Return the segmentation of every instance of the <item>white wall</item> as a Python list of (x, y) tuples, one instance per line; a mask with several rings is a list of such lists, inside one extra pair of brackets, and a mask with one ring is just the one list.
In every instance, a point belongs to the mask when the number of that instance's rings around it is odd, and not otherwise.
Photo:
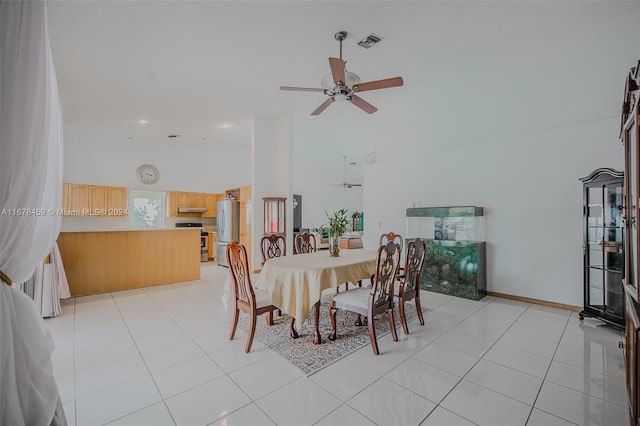
[[(517, 52), (509, 52), (480, 68), (474, 65), (436, 81), (417, 83), (409, 96), (385, 107), (375, 122), (377, 164), (365, 168), (365, 230), (405, 232), (405, 208), (415, 206), (474, 205), (485, 207), (487, 252), (487, 289), (492, 291), (580, 306), (582, 301), (582, 184), (577, 180), (599, 167), (623, 168), (623, 149), (618, 139), (620, 106), (626, 72), (638, 60), (638, 3), (630, 4), (633, 13), (614, 14), (584, 23), (549, 40), (544, 32)], [(393, 170), (401, 171), (397, 184), (387, 180), (385, 174)], [(365, 238), (368, 247), (376, 242)]]

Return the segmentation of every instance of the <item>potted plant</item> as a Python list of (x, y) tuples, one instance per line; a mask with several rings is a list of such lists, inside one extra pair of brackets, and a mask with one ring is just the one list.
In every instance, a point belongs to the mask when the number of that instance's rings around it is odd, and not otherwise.
[(331, 216), (325, 211), (326, 214), (329, 220), (328, 224), (329, 242), (329, 250), (330, 256), (339, 256), (339, 238), (346, 230), (348, 222), (346, 209), (341, 209), (334, 212)]

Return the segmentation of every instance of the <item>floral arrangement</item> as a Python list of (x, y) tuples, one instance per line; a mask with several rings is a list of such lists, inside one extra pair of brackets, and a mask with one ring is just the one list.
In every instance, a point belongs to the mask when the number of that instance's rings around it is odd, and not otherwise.
[(346, 230), (349, 222), (347, 218), (347, 209), (341, 209), (334, 212), (331, 217), (325, 210), (325, 212), (329, 220), (328, 225), (328, 231), (330, 236), (339, 236), (343, 234)]

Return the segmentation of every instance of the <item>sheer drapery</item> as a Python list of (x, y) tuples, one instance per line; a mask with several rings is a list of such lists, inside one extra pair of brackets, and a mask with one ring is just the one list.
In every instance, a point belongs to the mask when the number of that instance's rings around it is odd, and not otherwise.
[[(0, 249), (0, 270), (15, 282), (24, 282), (31, 276), (36, 266), (51, 250), (60, 230), (61, 220), (53, 211), (61, 205), (62, 159), (61, 115), (56, 83), (47, 30), (46, 3), (42, 0), (30, 1), (0, 1), (0, 116)], [(53, 348), (51, 338), (32, 300), (16, 289), (0, 282), (0, 425), (46, 425), (53, 421), (58, 399), (58, 394), (50, 358)]]

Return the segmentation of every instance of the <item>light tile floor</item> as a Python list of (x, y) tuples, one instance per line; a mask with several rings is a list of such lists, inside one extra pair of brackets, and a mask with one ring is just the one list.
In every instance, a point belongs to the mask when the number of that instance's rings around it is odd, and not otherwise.
[(374, 356), (369, 345), (309, 377), (256, 341), (250, 354), (244, 354), (245, 336), (240, 331), (233, 342), (227, 339), (230, 316), (230, 290), (228, 270), (210, 262), (202, 265), (202, 280), (64, 300), (62, 316), (45, 320), (57, 345), (53, 358), (54, 371), (70, 424), (81, 425), (408, 425), (629, 425), (623, 355), (618, 345), (623, 336), (594, 319), (579, 320), (573, 312), (489, 297), (477, 302), (424, 291), (423, 304), (430, 308), (424, 328), (415, 322), (409, 324), (411, 335), (405, 336), (398, 325), (399, 342), (393, 342), (389, 335), (379, 338), (380, 356)]

